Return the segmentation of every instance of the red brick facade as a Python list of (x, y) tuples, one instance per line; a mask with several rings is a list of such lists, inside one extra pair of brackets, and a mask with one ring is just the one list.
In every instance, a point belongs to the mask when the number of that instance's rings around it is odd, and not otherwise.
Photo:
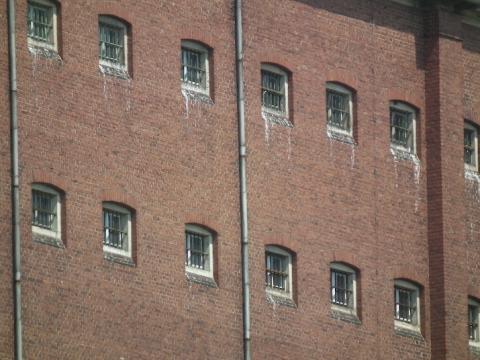
[[(465, 178), (463, 159), (463, 119), (480, 124), (480, 28), (462, 23), (462, 17), (449, 11), (415, 8), (384, 0), (288, 0), (266, 1), (244, 0), (244, 28), (250, 251), (252, 354), (253, 359), (463, 360), (480, 358), (469, 347), (467, 328), (467, 297), (480, 298), (480, 182)], [(27, 48), (26, 1), (17, 1), (17, 58), (20, 138), (23, 338), (25, 359), (243, 359), (241, 262), (234, 21), (233, 2), (225, 0), (171, 1), (59, 1), (59, 48), (62, 61), (31, 54)], [(0, 15), (0, 134), (0, 359), (13, 358), (9, 97), (6, 7)], [(49, 184), (62, 192), (63, 249), (31, 240), (31, 183)], [(98, 67), (98, 16), (107, 14), (129, 23), (129, 81), (101, 74)], [(183, 97), (178, 76), (181, 40), (195, 40), (210, 47), (212, 104)], [(133, 267), (104, 259), (102, 247), (102, 204), (107, 200), (133, 209)], [(215, 231), (215, 288), (191, 282), (185, 277), (184, 232), (186, 223), (202, 225)], [(288, 70), (292, 128), (264, 123), (261, 113), (261, 65), (271, 63)], [(292, 251), (295, 307), (269, 303), (265, 291), (265, 245), (277, 245)], [(327, 136), (325, 82), (340, 83), (354, 91), (354, 145)], [(417, 162), (397, 158), (390, 151), (390, 101), (402, 101), (417, 109)], [(330, 308), (330, 262), (342, 262), (357, 270), (358, 323), (337, 318)], [(393, 315), (394, 279), (404, 279), (420, 285), (421, 334), (409, 337), (395, 330)]]

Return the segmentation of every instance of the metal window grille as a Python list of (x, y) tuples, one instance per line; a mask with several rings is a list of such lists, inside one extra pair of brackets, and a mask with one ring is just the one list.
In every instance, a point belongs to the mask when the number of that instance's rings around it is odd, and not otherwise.
[(57, 204), (57, 200), (56, 195), (49, 193), (44, 192), (37, 190), (32, 190), (32, 224), (39, 227), (54, 231), (56, 231)]
[(123, 213), (104, 208), (103, 210), (104, 224), (104, 237), (103, 244), (117, 249), (128, 250), (128, 215)]
[(276, 253), (266, 252), (266, 286), (270, 288), (283, 291), (288, 293), (288, 257)]
[(412, 124), (413, 118), (412, 113), (407, 111), (403, 111), (396, 109), (391, 109), (391, 140), (393, 144), (399, 145), (406, 148), (411, 149), (413, 144), (413, 133)]
[(100, 30), (100, 34), (99, 49), (100, 59), (108, 62), (115, 65), (125, 65), (124, 52), (124, 29), (120, 27), (105, 23), (100, 23), (99, 26)]
[(181, 62), (181, 80), (185, 83), (187, 83), (201, 88), (206, 89), (206, 73), (205, 58), (206, 54), (200, 51), (194, 50), (187, 48), (182, 47)]
[(347, 273), (332, 269), (331, 272), (331, 302), (334, 304), (347, 307), (353, 307), (353, 283), (352, 274)]
[(186, 258), (185, 260), (186, 266), (202, 270), (209, 270), (210, 266), (209, 261), (209, 249), (210, 245), (209, 236), (190, 231), (185, 231), (186, 253)]
[(404, 322), (410, 323), (414, 323), (416, 314), (416, 298), (414, 290), (397, 287), (395, 287), (395, 319)]
[(42, 5), (35, 3), (29, 2), (28, 5), (27, 26), (28, 32), (28, 36), (33, 39), (37, 41), (44, 42), (49, 44), (53, 44), (53, 9), (50, 7)]
[(476, 132), (472, 129), (464, 129), (464, 163), (472, 166), (476, 166), (476, 162), (475, 141), (475, 136)]
[(267, 108), (273, 110), (284, 113), (286, 108), (285, 107), (285, 78), (283, 75), (264, 70), (262, 70), (262, 105)]
[(468, 305), (468, 323), (469, 339), (473, 341), (477, 341), (478, 339), (478, 307), (474, 305)]
[(329, 89), (327, 92), (327, 120), (328, 124), (341, 130), (350, 131), (350, 121), (351, 117), (350, 110), (350, 95), (342, 93)]

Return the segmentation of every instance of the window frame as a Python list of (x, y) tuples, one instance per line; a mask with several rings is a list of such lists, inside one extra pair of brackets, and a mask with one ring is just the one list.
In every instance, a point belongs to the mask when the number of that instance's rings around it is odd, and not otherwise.
[[(404, 329), (416, 332), (421, 332), (421, 310), (420, 287), (410, 281), (398, 279), (394, 281), (394, 297), (393, 295), (394, 324), (396, 329)], [(412, 318), (412, 322), (409, 322), (402, 320), (397, 317), (397, 304), (396, 300), (397, 296), (397, 289), (402, 290), (406, 290), (412, 293), (415, 305), (415, 313)]]
[[(345, 264), (337, 262), (331, 262), (330, 265), (330, 301), (332, 310), (343, 312), (352, 315), (357, 316), (357, 307), (358, 309), (357, 300), (357, 271), (353, 268)], [(347, 280), (350, 284), (351, 288), (352, 296), (351, 304), (347, 305), (342, 305), (334, 302), (334, 295), (333, 280), (333, 274), (334, 272), (343, 274), (347, 275)], [(347, 288), (348, 290), (348, 283)]]
[[(396, 100), (390, 101), (389, 112), (390, 116), (389, 118), (390, 140), (390, 147), (393, 149), (402, 151), (413, 155), (417, 154), (417, 116), (417, 109), (410, 105), (404, 102)], [(393, 136), (392, 127), (392, 115), (394, 111), (402, 113), (409, 113), (411, 116), (411, 148), (399, 144), (395, 144), (392, 140)]]
[[(199, 225), (193, 224), (186, 224), (184, 233), (185, 237), (184, 241), (185, 259), (185, 272), (206, 277), (214, 279), (214, 265), (215, 267), (214, 258), (214, 236), (212, 232), (206, 228)], [(208, 241), (208, 254), (209, 258), (208, 260), (209, 266), (208, 270), (196, 268), (188, 265), (187, 244), (187, 232), (189, 232), (201, 235), (205, 237), (206, 241)]]
[[(112, 68), (126, 72), (128, 72), (129, 64), (129, 51), (128, 47), (129, 43), (129, 36), (128, 32), (129, 28), (125, 22), (110, 15), (99, 15), (98, 20), (98, 30), (99, 50), (98, 48), (99, 65), (109, 68)], [(123, 63), (115, 63), (105, 59), (101, 59), (100, 41), (101, 43), (101, 25), (103, 24), (108, 26), (120, 28), (123, 33)]]
[[(206, 46), (201, 44), (201, 43), (190, 40), (182, 40), (181, 43), (180, 62), (181, 76), (180, 80), (182, 89), (188, 90), (204, 94), (210, 96), (210, 56), (211, 50)], [(194, 51), (200, 53), (200, 61), (204, 68), (205, 76), (205, 87), (193, 84), (182, 79), (182, 75), (184, 70), (183, 57), (183, 49)]]
[[(326, 82), (326, 107), (327, 125), (327, 129), (330, 131), (346, 135), (353, 138), (353, 130), (355, 122), (354, 114), (354, 110), (353, 97), (354, 92), (346, 86), (335, 82)], [(329, 109), (328, 98), (329, 92), (335, 92), (348, 97), (349, 123), (349, 129), (345, 130), (334, 125), (329, 122)]]
[(54, 195), (56, 199), (56, 203), (55, 208), (56, 211), (55, 218), (56, 216), (55, 227), (57, 229), (53, 230), (47, 229), (33, 224), (33, 213), (32, 216), (32, 232), (40, 235), (49, 237), (61, 241), (62, 227), (62, 198), (61, 193), (50, 186), (44, 184), (34, 183), (31, 187), (32, 193), (31, 191), (32, 196), (31, 200), (32, 212), (33, 212), (33, 190), (53, 195)]
[[(474, 346), (472, 347), (480, 348), (480, 327), (479, 329), (480, 321), (480, 302), (470, 297), (468, 299), (468, 309), (467, 313), (468, 319), (469, 338), (469, 346)], [(475, 308), (475, 312), (474, 317), (476, 321), (475, 339), (471, 339), (470, 336), (470, 307), (474, 307)]]
[[(289, 118), (289, 113), (290, 109), (289, 102), (289, 73), (278, 66), (271, 64), (265, 63), (261, 63), (261, 77), (260, 81), (261, 89), (261, 104), (262, 112), (268, 113), (283, 117), (287, 119)], [(264, 89), (263, 86), (263, 73), (264, 71), (279, 75), (282, 77), (283, 92), (284, 100), (284, 109), (285, 110), (281, 111), (265, 106), (263, 100)]]
[(469, 171), (478, 172), (479, 165), (478, 162), (479, 158), (478, 153), (478, 127), (468, 121), (464, 121), (464, 154), (465, 152), (465, 130), (468, 130), (473, 131), (474, 135), (474, 157), (475, 163), (474, 165), (468, 164), (465, 161), (465, 154), (464, 157), (464, 162), (465, 170)]
[[(284, 297), (293, 300), (293, 257), (290, 252), (279, 247), (274, 245), (268, 245), (265, 249), (265, 284), (266, 292), (272, 295)], [(268, 254), (271, 254), (281, 256), (285, 258), (287, 262), (287, 274), (288, 278), (286, 284), (286, 289), (282, 290), (276, 289), (268, 285), (267, 280), (267, 274), (270, 269), (267, 268), (267, 258)]]
[[(44, 0), (27, 0), (27, 45), (40, 48), (43, 48), (57, 52), (58, 52), (58, 5), (54, 1)], [(29, 20), (30, 6), (35, 6), (46, 7), (50, 9), (51, 13), (52, 38), (52, 43), (45, 41), (39, 40), (34, 38), (29, 35), (29, 29), (28, 24)]]
[[(103, 241), (102, 239), (103, 251), (105, 253), (112, 254), (131, 259), (132, 257), (132, 211), (125, 206), (119, 205), (113, 202), (106, 201), (102, 203), (102, 233)], [(104, 243), (105, 235), (105, 209), (119, 213), (123, 215), (127, 216), (127, 249), (121, 249), (108, 245)]]

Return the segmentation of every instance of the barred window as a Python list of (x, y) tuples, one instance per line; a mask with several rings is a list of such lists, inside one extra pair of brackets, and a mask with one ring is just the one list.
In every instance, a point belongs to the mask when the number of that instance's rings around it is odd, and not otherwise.
[(480, 303), (476, 300), (472, 298), (468, 298), (468, 324), (469, 344), (472, 346), (480, 347), (479, 326), (479, 319), (480, 313), (479, 311), (480, 307)]
[(416, 310), (416, 303), (413, 290), (396, 287), (395, 290), (395, 318), (398, 320), (410, 323), (413, 321)]
[(208, 49), (198, 43), (190, 41), (182, 41), (181, 54), (181, 76), (182, 86), (185, 88), (205, 93), (209, 93), (209, 53)]
[(394, 290), (394, 311), (395, 325), (399, 327), (403, 327), (418, 331), (420, 330), (419, 301), (419, 288), (412, 283), (401, 280), (396, 280)]
[(335, 309), (343, 311), (344, 310), (354, 310), (356, 307), (356, 274), (354, 269), (340, 263), (332, 263), (330, 268), (331, 288), (331, 302)]
[(122, 22), (111, 17), (101, 16), (99, 22), (99, 52), (100, 64), (109, 67), (119, 68), (125, 70), (127, 67), (127, 27)]
[(465, 168), (469, 170), (478, 171), (478, 131), (476, 127), (472, 124), (465, 122), (464, 129), (464, 158)]
[(54, 194), (34, 189), (32, 191), (32, 225), (40, 227), (46, 229), (56, 231), (57, 196)]
[(391, 146), (415, 154), (416, 150), (416, 129), (415, 110), (409, 106), (405, 104), (397, 102), (393, 102), (390, 108), (390, 124)]
[(288, 116), (288, 76), (286, 72), (274, 66), (263, 63), (261, 73), (262, 99), (262, 106), (263, 110), (272, 112), (287, 116)]
[(352, 92), (345, 87), (335, 83), (327, 83), (327, 123), (330, 129), (337, 131), (346, 133), (350, 135), (352, 134), (353, 113)]
[(469, 339), (472, 341), (478, 342), (478, 304), (469, 304), (468, 307), (468, 321)]
[(273, 246), (268, 246), (265, 255), (265, 278), (267, 290), (286, 296), (291, 297), (292, 293), (292, 257), (290, 253), (280, 248)]
[(27, 31), (29, 44), (31, 45), (49, 48), (49, 49), (56, 50), (56, 41), (57, 36), (56, 34), (57, 10), (55, 4), (47, 0), (38, 0), (36, 1), (29, 1), (27, 11)]
[(124, 256), (131, 257), (131, 241), (132, 237), (131, 230), (131, 212), (125, 208), (112, 203), (103, 203), (103, 245), (104, 251)]
[(188, 272), (196, 273), (204, 276), (213, 277), (213, 236), (211, 232), (204, 228), (193, 224), (187, 224), (185, 230), (185, 265)]
[(60, 193), (47, 185), (39, 184), (32, 184), (32, 231), (38, 234), (51, 238), (60, 239), (61, 235), (61, 198)]

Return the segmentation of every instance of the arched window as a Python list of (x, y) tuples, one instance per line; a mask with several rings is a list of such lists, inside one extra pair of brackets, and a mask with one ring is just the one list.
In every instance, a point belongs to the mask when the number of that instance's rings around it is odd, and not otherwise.
[(353, 93), (349, 88), (334, 82), (328, 82), (326, 86), (327, 97), (326, 95), (327, 123), (328, 129), (332, 131), (344, 134), (349, 136), (353, 136), (353, 127), (354, 123), (353, 110)]
[(357, 315), (357, 275), (354, 269), (342, 263), (332, 262), (330, 265), (330, 289), (332, 309), (335, 310), (348, 313), (353, 315)]
[(125, 207), (112, 202), (103, 202), (103, 249), (104, 253), (118, 256), (130, 259), (132, 258), (132, 211)]
[(44, 184), (32, 184), (32, 227), (33, 239), (47, 244), (62, 246), (62, 241), (61, 237), (62, 231), (62, 208), (61, 204), (62, 198), (61, 193), (52, 187)]
[(395, 327), (402, 328), (415, 331), (420, 332), (420, 290), (419, 286), (412, 282), (406, 280), (396, 279), (394, 285), (394, 309)]
[(416, 155), (416, 123), (417, 111), (411, 106), (405, 103), (397, 101), (390, 101), (390, 124), (391, 146), (392, 148)]
[(107, 69), (113, 69), (122, 71), (128, 74), (128, 32), (127, 25), (123, 22), (111, 16), (99, 16), (99, 58), (100, 66)]
[(194, 224), (186, 224), (185, 229), (185, 266), (187, 272), (211, 278), (213, 279), (214, 275), (214, 265), (213, 242), (214, 241), (212, 232), (205, 228)]
[(210, 50), (205, 46), (197, 42), (186, 40), (182, 40), (181, 45), (181, 74), (182, 88), (205, 94), (210, 96)]
[(266, 247), (265, 258), (265, 272), (266, 290), (273, 294), (291, 298), (293, 297), (293, 273), (292, 254), (282, 248), (271, 245)]

